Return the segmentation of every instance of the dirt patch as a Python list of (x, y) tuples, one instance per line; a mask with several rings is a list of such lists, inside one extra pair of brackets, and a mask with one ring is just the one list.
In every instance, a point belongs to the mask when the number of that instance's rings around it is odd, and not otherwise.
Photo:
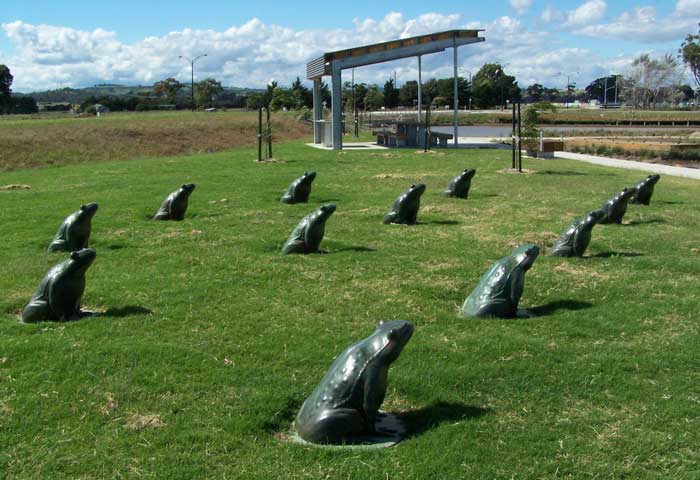
[(586, 267), (582, 265), (577, 265), (571, 262), (565, 262), (554, 267), (555, 271), (578, 277), (584, 277), (597, 280), (609, 280), (609, 275), (602, 273), (594, 268)]
[(101, 415), (105, 416), (109, 416), (117, 407), (117, 403), (112, 393), (107, 392), (106, 396), (106, 400), (104, 404), (100, 407), (100, 411)]
[(441, 176), (441, 175), (433, 173), (422, 173), (418, 172), (413, 174), (391, 173), (385, 173), (374, 175), (372, 178), (376, 179), (387, 180), (403, 179), (412, 180), (422, 180), (423, 178)]
[(0, 186), (0, 190), (30, 190), (31, 186), (30, 185), (22, 184), (10, 184), (8, 185)]
[(154, 414), (132, 414), (125, 425), (125, 427), (131, 430), (137, 431), (149, 428), (160, 428), (166, 425), (161, 419), (160, 415)]

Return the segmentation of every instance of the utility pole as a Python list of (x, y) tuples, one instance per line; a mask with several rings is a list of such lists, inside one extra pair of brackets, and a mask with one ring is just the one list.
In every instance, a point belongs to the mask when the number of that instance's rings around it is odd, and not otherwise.
[(179, 58), (187, 60), (191, 63), (191, 106), (193, 112), (195, 110), (194, 93), (194, 65), (195, 61), (202, 57), (206, 57), (208, 55), (205, 53), (191, 59), (182, 55), (179, 56)]

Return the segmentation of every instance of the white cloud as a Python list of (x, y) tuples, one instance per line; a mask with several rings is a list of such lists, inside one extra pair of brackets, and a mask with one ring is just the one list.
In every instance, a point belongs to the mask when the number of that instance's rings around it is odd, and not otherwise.
[(556, 20), (560, 20), (562, 16), (561, 12), (550, 6), (548, 6), (541, 12), (540, 18), (543, 22), (548, 23)]
[(676, 13), (680, 15), (693, 15), (697, 20), (700, 16), (700, 0), (679, 0), (676, 5)]
[[(160, 36), (150, 36), (133, 43), (120, 43), (115, 33), (99, 29), (84, 31), (59, 26), (33, 25), (18, 21), (2, 24), (2, 29), (14, 47), (14, 52), (3, 58), (15, 75), (14, 90), (27, 91), (54, 88), (58, 85), (78, 87), (97, 83), (146, 84), (171, 76), (187, 82), (190, 77), (190, 64), (178, 58), (180, 54), (191, 57), (205, 52), (209, 55), (198, 60), (195, 66), (195, 79), (211, 76), (228, 85), (247, 87), (262, 87), (272, 79), (286, 86), (298, 76), (304, 79), (305, 63), (324, 52), (453, 28), (485, 29), (485, 42), (460, 48), (460, 73), (465, 76), (467, 71), (474, 73), (485, 63), (501, 62), (509, 73), (517, 75), (522, 86), (535, 82), (550, 86), (565, 84), (558, 72), (581, 72), (580, 84), (610, 71), (611, 60), (582, 48), (564, 48), (551, 31), (531, 31), (515, 18), (505, 15), (490, 22), (466, 21), (459, 16), (431, 13), (407, 19), (401, 13), (391, 13), (382, 18), (354, 19), (350, 28), (297, 30), (277, 25), (271, 25), (254, 18), (243, 24), (220, 31), (187, 28)], [(417, 63), (415, 58), (356, 69), (356, 82), (382, 83), (396, 71), (400, 82), (417, 79)], [(452, 51), (423, 57), (423, 78), (446, 77), (452, 74)]]
[(599, 20), (603, 17), (607, 8), (607, 3), (603, 0), (589, 0), (574, 10), (567, 12), (566, 19), (566, 24), (569, 26), (581, 26), (589, 24)]
[(611, 22), (586, 26), (575, 31), (575, 33), (600, 38), (626, 40), (633, 40), (638, 42), (653, 43), (678, 40), (694, 30), (698, 20), (698, 16), (688, 16), (685, 9), (691, 8), (693, 3), (699, 4), (700, 0), (680, 0), (675, 12), (663, 18), (659, 18), (656, 8), (652, 6), (637, 7), (630, 11), (625, 11), (617, 18)]
[(515, 9), (517, 13), (522, 14), (524, 13), (532, 6), (533, 0), (509, 0), (510, 6)]

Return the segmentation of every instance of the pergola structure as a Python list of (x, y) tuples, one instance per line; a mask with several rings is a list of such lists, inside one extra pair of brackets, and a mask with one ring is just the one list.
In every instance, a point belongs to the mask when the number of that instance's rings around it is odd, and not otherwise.
[(448, 48), (454, 48), (454, 141), (457, 146), (458, 130), (458, 46), (485, 41), (484, 37), (479, 36), (480, 30), (451, 30), (442, 32), (418, 36), (381, 43), (327, 53), (307, 63), (307, 78), (313, 81), (313, 103), (314, 143), (322, 143), (319, 121), (322, 119), (321, 80), (323, 76), (331, 75), (332, 113), (332, 149), (342, 149), (342, 70), (411, 57), (417, 57), (419, 70), (418, 89), (418, 106), (420, 115), (421, 101), (421, 59), (423, 55), (440, 52)]

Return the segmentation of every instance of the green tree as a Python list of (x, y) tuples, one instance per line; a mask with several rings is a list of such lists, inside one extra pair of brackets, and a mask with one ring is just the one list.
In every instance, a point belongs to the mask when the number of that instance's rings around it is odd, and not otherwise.
[(689, 34), (681, 45), (679, 53), (680, 53), (684, 63), (687, 65), (690, 70), (698, 90), (700, 90), (700, 22), (699, 25), (699, 33), (696, 35)]
[(11, 86), (13, 82), (13, 77), (8, 67), (4, 64), (0, 64), (0, 114), (8, 114), (11, 112), (13, 103), (11, 96)]
[(399, 90), (395, 87), (393, 79), (389, 79), (384, 85), (383, 96), (384, 94), (384, 106), (388, 108), (394, 108), (398, 107), (399, 103)]
[(473, 78), (473, 97), (477, 107), (482, 108), (486, 108), (501, 105), (506, 105), (507, 101), (512, 101), (520, 99), (520, 89), (514, 76), (507, 75), (500, 64), (495, 63), (491, 64), (485, 64)]
[(269, 105), (271, 110), (275, 111), (280, 110), (290, 110), (295, 108), (296, 102), (292, 90), (280, 87), (276, 87), (273, 92), (271, 100)]
[(695, 95), (695, 91), (693, 89), (690, 85), (685, 84), (678, 87), (680, 100), (685, 102), (689, 102), (693, 100)]
[(545, 89), (543, 85), (536, 83), (527, 87), (527, 89), (525, 90), (527, 101), (534, 103), (542, 100), (545, 92)]
[(399, 92), (399, 105), (407, 107), (414, 107), (414, 101), (417, 101), (418, 91), (418, 85), (417, 81), (407, 81), (400, 87)]
[(223, 92), (223, 88), (220, 82), (212, 78), (207, 78), (194, 84), (197, 105), (201, 107), (208, 107), (212, 105), (216, 96)]
[(365, 104), (367, 109), (372, 110), (380, 110), (384, 105), (384, 93), (375, 85), (371, 85), (368, 89), (367, 93), (365, 97)]
[(170, 103), (175, 103), (176, 97), (179, 91), (183, 88), (183, 84), (173, 77), (170, 77), (158, 82), (153, 85), (153, 93), (159, 97), (163, 97)]
[(296, 80), (292, 83), (291, 90), (291, 94), (293, 98), (294, 102), (293, 108), (297, 109), (301, 109), (305, 107), (311, 108), (313, 104), (313, 95), (311, 90), (305, 86), (303, 84), (299, 77), (296, 77)]
[(38, 108), (36, 100), (30, 96), (21, 96), (13, 98), (14, 107), (13, 111), (17, 114), (30, 114), (38, 112)]

